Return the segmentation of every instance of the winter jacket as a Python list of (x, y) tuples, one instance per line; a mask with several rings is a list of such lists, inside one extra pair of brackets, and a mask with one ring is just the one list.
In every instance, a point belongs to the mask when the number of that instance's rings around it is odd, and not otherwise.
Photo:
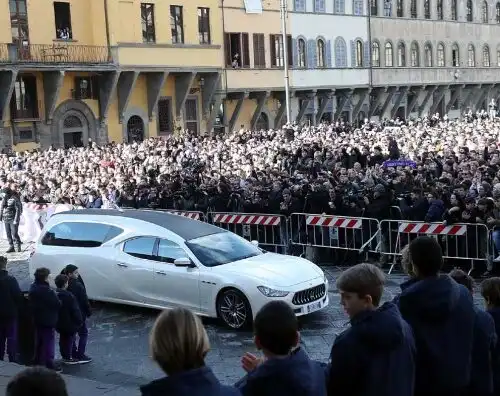
[[(492, 366), (493, 370), (494, 390), (494, 395), (500, 395), (500, 343), (497, 342), (494, 352)], [(492, 317), (494, 321), (497, 337), (497, 339), (500, 339), (500, 308), (494, 308), (487, 311)]]
[(56, 329), (59, 333), (64, 334), (74, 334), (81, 327), (83, 320), (81, 312), (75, 297), (72, 293), (66, 290), (62, 289), (57, 289), (57, 295), (61, 303), (61, 308), (60, 306)]
[(29, 292), (29, 297), (35, 325), (42, 327), (55, 328), (57, 324), (59, 311), (61, 303), (55, 291), (51, 289), (47, 282), (35, 282), (31, 286)]
[(324, 367), (319, 363), (310, 359), (304, 351), (299, 348), (286, 358), (274, 359), (267, 360), (246, 376), (235, 385), (241, 392), (243, 396), (326, 396), (326, 373)]
[(443, 200), (435, 199), (430, 204), (429, 208), (425, 217), (424, 221), (428, 223), (436, 222), (440, 222), (443, 220), (443, 216), (445, 212), (445, 208)]
[(67, 291), (72, 293), (75, 298), (77, 302), (82, 315), (84, 319), (91, 316), (91, 308), (83, 281), (80, 276), (78, 279), (69, 278), (68, 286)]
[(413, 396), (415, 376), (416, 346), (411, 328), (402, 317), (396, 305), (389, 301), (377, 310), (361, 312), (351, 320), (351, 327), (342, 333), (336, 338), (331, 350), (331, 362), (329, 366), (328, 395), (333, 396)]
[(141, 396), (200, 396), (240, 396), (240, 392), (235, 388), (223, 385), (220, 383), (211, 370), (211, 369), (205, 366), (200, 368), (186, 371), (156, 380), (140, 388)]
[(16, 278), (8, 274), (7, 270), (0, 270), (0, 323), (4, 323), (16, 318), (18, 313), (18, 309), (22, 301), (23, 296)]
[(22, 206), (22, 202), (17, 194), (13, 194), (11, 195), (5, 195), (1, 201), (0, 206), (0, 221), (7, 223), (12, 223), (19, 224), (20, 218), (23, 210)]

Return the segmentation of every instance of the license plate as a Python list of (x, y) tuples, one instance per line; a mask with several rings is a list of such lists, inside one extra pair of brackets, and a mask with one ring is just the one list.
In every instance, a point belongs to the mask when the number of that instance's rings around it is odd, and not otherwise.
[(319, 310), (321, 307), (321, 302), (319, 301), (314, 303), (313, 303), (307, 306), (307, 313), (310, 313)]

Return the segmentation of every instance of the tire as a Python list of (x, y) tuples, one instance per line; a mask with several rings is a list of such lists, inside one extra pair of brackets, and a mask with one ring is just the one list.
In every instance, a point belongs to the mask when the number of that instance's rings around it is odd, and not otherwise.
[(237, 330), (249, 328), (253, 320), (252, 310), (247, 298), (238, 289), (228, 289), (219, 294), (217, 299), (216, 306), (218, 316), (224, 323), (228, 327), (232, 329)]

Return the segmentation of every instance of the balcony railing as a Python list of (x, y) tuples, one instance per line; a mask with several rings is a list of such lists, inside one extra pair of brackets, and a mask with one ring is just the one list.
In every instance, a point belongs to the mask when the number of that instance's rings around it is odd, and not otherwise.
[(112, 63), (112, 58), (108, 47), (104, 46), (75, 45), (69, 43), (60, 42), (52, 44), (37, 44), (13, 45), (9, 55), (12, 63), (29, 63), (52, 64), (95, 64)]

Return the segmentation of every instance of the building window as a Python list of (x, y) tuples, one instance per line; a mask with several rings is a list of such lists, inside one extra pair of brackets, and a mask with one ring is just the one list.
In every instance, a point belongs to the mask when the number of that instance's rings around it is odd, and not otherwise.
[(249, 42), (248, 33), (225, 33), (224, 39), (225, 43), (225, 50), (226, 66), (234, 68), (246, 68), (250, 67), (249, 54)]
[(38, 118), (38, 109), (37, 88), (36, 77), (31, 75), (18, 75), (15, 82), (11, 102), (11, 119), (34, 119)]
[(488, 3), (485, 1), (483, 1), (482, 12), (482, 22), (484, 23), (488, 23), (489, 19), (488, 7)]
[(31, 128), (24, 128), (18, 130), (18, 135), (19, 141), (20, 143), (27, 142), (31, 142), (35, 140), (33, 135), (34, 135), (33, 129)]
[(364, 15), (364, 1), (362, 0), (353, 0), (353, 14), (359, 16)]
[(356, 40), (355, 45), (355, 67), (363, 67), (363, 44), (360, 40)]
[(417, 1), (415, 0), (411, 0), (410, 7), (410, 14), (411, 18), (415, 18), (414, 19), (418, 17), (417, 6)]
[(307, 60), (307, 54), (306, 43), (304, 39), (300, 38), (297, 40), (298, 60), (298, 67), (303, 68), (307, 67), (306, 58)]
[(468, 48), (468, 66), (471, 67), (475, 67), (475, 49), (473, 45), (469, 43)]
[(438, 20), (442, 20), (444, 19), (443, 6), (443, 0), (437, 0), (436, 7), (437, 14), (437, 18)]
[(378, 14), (378, 0), (369, 0), (370, 2), (370, 14), (373, 16), (377, 16)]
[(56, 38), (58, 39), (67, 40), (72, 39), (71, 17), (70, 12), (70, 4), (65, 2), (53, 2), (55, 21)]
[(458, 18), (457, 0), (451, 0), (451, 19), (456, 21)]
[[(284, 67), (284, 58), (283, 37), (280, 33), (279, 35), (270, 35), (271, 63), (271, 67)], [(291, 35), (287, 35), (287, 43), (286, 43), (288, 51), (288, 66), (293, 66), (293, 54), (291, 50), (292, 46), (290, 45), (292, 40)]]
[(497, 49), (497, 67), (500, 67), (500, 49)]
[(406, 67), (406, 51), (405, 44), (402, 42), (401, 41), (398, 45), (397, 53), (398, 63), (397, 67)]
[(266, 68), (265, 49), (265, 34), (255, 33), (253, 35), (254, 64), (254, 68)]
[(75, 77), (74, 81), (73, 98), (79, 100), (89, 99), (92, 100), (99, 100), (99, 81), (97, 76), (87, 76), (85, 77)]
[(29, 45), (29, 35), (27, 13), (27, 8), (25, 0), (9, 0), (10, 16), (11, 28), (12, 40), (13, 44), (20, 45)]
[(455, 67), (459, 67), (460, 63), (460, 59), (459, 48), (457, 44), (454, 44), (452, 47), (452, 66)]
[(483, 67), (490, 67), (490, 51), (488, 45), (485, 45), (483, 48)]
[(295, 11), (304, 12), (306, 11), (306, 0), (296, 0), (294, 1)]
[(432, 47), (430, 43), (426, 43), (424, 49), (424, 66), (427, 67), (431, 67), (433, 66), (432, 51)]
[(337, 14), (345, 14), (345, 0), (334, 0), (334, 12)]
[(176, 5), (170, 5), (170, 20), (172, 40), (172, 44), (184, 44), (184, 37), (183, 14), (183, 7)]
[(211, 44), (210, 23), (210, 12), (209, 8), (199, 7), (198, 10), (198, 21), (199, 43), (202, 44)]
[(397, 10), (396, 15), (398, 17), (403, 17), (404, 15), (404, 0), (396, 0), (396, 6)]
[(154, 4), (145, 3), (141, 3), (141, 18), (142, 30), (143, 42), (148, 43), (153, 43), (156, 41), (155, 32), (154, 8)]
[(162, 135), (168, 134), (173, 132), (172, 106), (172, 101), (168, 98), (160, 98), (158, 102), (157, 116), (158, 120), (158, 126), (159, 134)]
[(393, 48), (392, 43), (388, 42), (386, 42), (385, 47), (385, 66), (388, 67), (393, 67)]
[(392, 15), (392, 0), (384, 0), (384, 16), (387, 17), (391, 17)]
[(466, 3), (466, 19), (468, 22), (472, 22), (473, 20), (473, 7), (472, 0), (467, 0)]
[(499, 24), (500, 24), (500, 3), (496, 3), (496, 23)]
[(375, 42), (372, 43), (372, 66), (375, 67), (380, 67), (380, 47), (379, 43), (375, 41)]
[(440, 67), (444, 67), (445, 65), (445, 54), (444, 45), (441, 43), (440, 42), (437, 46), (437, 66)]
[(341, 37), (337, 37), (335, 41), (335, 63), (336, 67), (347, 67), (347, 48), (345, 40)]
[(426, 19), (430, 19), (431, 17), (431, 13), (430, 0), (424, 0), (424, 18)]
[(325, 0), (315, 0), (314, 3), (314, 12), (320, 13), (324, 13), (325, 11)]
[(316, 53), (317, 59), (317, 67), (322, 68), (326, 67), (325, 56), (326, 58), (325, 49), (325, 44), (324, 40), (320, 39), (318, 39), (316, 44), (317, 50), (317, 55)]
[(419, 61), (419, 48), (417, 43), (415, 42), (414, 41), (411, 45), (411, 66), (414, 67), (418, 67), (420, 66)]

